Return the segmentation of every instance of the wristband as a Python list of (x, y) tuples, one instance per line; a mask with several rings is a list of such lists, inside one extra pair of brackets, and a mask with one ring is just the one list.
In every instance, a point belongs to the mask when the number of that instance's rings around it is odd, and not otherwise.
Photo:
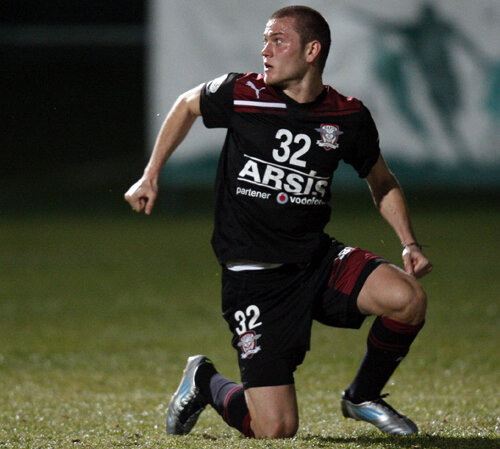
[(422, 250), (423, 246), (417, 242), (411, 242), (407, 244), (404, 244), (402, 241), (401, 243), (404, 249), (405, 248), (412, 246), (415, 246)]

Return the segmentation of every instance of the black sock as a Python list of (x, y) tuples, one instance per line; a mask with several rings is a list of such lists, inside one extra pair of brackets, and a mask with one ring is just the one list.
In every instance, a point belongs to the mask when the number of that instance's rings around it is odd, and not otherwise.
[(195, 375), (195, 382), (196, 386), (200, 389), (202, 395), (211, 403), (210, 379), (217, 373), (213, 363), (203, 363), (197, 368)]
[(203, 364), (198, 369), (195, 376), (196, 383), (202, 394), (225, 421), (229, 425), (237, 429), (246, 437), (254, 437), (250, 424), (251, 419), (246, 402), (243, 387), (236, 383), (231, 381), (219, 374), (211, 364)]
[(367, 339), (367, 351), (354, 380), (346, 391), (346, 397), (356, 403), (379, 398), (382, 390), (393, 373), (408, 352), (411, 345), (424, 323), (414, 326), (403, 323), (387, 318), (378, 317), (374, 322)]

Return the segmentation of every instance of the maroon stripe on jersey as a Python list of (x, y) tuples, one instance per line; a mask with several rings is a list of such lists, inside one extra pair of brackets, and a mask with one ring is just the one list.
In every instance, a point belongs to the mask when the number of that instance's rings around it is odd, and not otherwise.
[[(273, 87), (264, 83), (264, 74), (248, 73), (237, 79), (234, 88), (234, 100), (251, 101), (255, 101), (264, 103), (285, 103), (283, 99)], [(360, 101), (352, 97), (347, 97), (339, 93), (330, 86), (325, 86), (326, 90), (326, 94), (320, 103), (309, 109), (309, 115), (318, 117), (347, 115), (360, 112), (362, 105)], [(264, 111), (264, 107), (261, 109), (246, 106), (244, 110), (235, 105), (235, 111), (242, 112), (259, 113)]]
[(333, 111), (318, 112), (313, 110), (310, 114), (312, 116), (322, 117), (325, 116), (338, 116), (351, 114), (360, 112), (360, 109), (344, 109), (346, 110), (337, 111), (331, 112)]
[(355, 286), (358, 279), (367, 263), (371, 260), (378, 258), (374, 253), (356, 248), (341, 259), (336, 258), (333, 263), (331, 275), (329, 279), (328, 286), (347, 295), (351, 294)]
[(361, 102), (355, 98), (351, 97), (347, 97), (339, 93), (330, 86), (326, 86), (327, 94), (324, 100), (318, 105), (311, 110), (311, 114), (318, 115), (342, 115), (356, 113), (361, 110)]
[(285, 109), (275, 109), (266, 107), (264, 108), (256, 108), (240, 106), (235, 106), (234, 109), (235, 112), (246, 113), (272, 114), (279, 115), (284, 115), (287, 113)]
[(283, 103), (283, 100), (279, 98), (276, 92), (272, 87), (265, 84), (263, 80), (263, 75), (259, 75), (254, 73), (248, 73), (237, 80), (234, 87), (234, 100), (256, 101), (263, 102), (276, 102)]

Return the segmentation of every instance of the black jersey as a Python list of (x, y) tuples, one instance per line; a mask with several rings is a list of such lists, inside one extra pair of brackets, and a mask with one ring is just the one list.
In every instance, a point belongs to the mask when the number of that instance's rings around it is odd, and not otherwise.
[(378, 133), (369, 111), (359, 100), (343, 96), (328, 85), (312, 103), (298, 103), (286, 95), (279, 89), (265, 84), (262, 75), (252, 73), (244, 74), (230, 73), (207, 83), (202, 90), (200, 107), (204, 123), (208, 128), (223, 127), (228, 129), (218, 166), (215, 190), (215, 222), (212, 244), (219, 263), (242, 260), (276, 263), (309, 263), (319, 249), (325, 246), (329, 239), (323, 230), (330, 217), (329, 200), (333, 174), (341, 159), (353, 166), (361, 177), (365, 177), (379, 157)]

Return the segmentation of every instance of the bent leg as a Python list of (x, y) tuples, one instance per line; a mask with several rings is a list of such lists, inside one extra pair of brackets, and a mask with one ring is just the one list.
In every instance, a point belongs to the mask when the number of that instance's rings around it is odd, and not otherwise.
[(293, 384), (258, 387), (250, 387), (244, 390), (242, 385), (236, 383), (226, 378), (216, 371), (212, 364), (204, 363), (198, 370), (195, 377), (195, 383), (208, 403), (212, 405), (226, 423), (240, 431), (244, 436), (252, 438), (285, 438), (294, 436), (298, 427), (298, 412), (295, 388)]
[(256, 438), (286, 438), (293, 437), (297, 432), (299, 421), (295, 387), (293, 384), (280, 386), (248, 388), (245, 392), (246, 401), (251, 417), (251, 426)]
[(377, 316), (370, 330), (367, 341), (367, 350), (357, 374), (354, 380), (346, 391), (346, 397), (356, 403), (375, 399), (380, 396), (382, 390), (393, 373), (409, 351), (411, 345), (424, 323), (426, 307), (426, 295), (416, 280), (395, 266), (387, 264), (382, 264), (369, 275), (358, 297), (358, 308), (363, 313)]
[(311, 306), (312, 298), (308, 300), (304, 284), (312, 275), (308, 269), (295, 265), (287, 264), (277, 268), (265, 270), (232, 271), (227, 268), (223, 269), (223, 313), (233, 334), (232, 343), (237, 352), (242, 384), (249, 413), (244, 425), (249, 426), (253, 436), (260, 438), (284, 438), (293, 436), (297, 432), (298, 422), (298, 415), (293, 373), (302, 362), (309, 344), (311, 325)]

